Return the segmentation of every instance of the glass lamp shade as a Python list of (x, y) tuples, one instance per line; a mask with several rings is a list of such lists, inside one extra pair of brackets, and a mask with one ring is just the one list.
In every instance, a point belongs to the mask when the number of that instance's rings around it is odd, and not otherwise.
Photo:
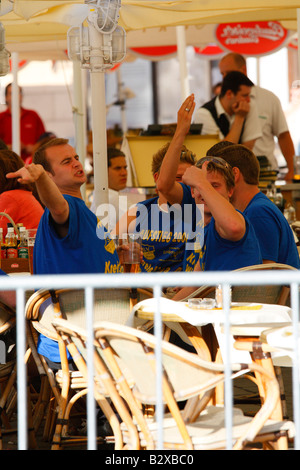
[(67, 35), (67, 41), (68, 55), (69, 59), (73, 61), (76, 60), (80, 60), (80, 27), (73, 27), (68, 30)]
[(89, 46), (89, 35), (88, 28), (82, 25), (79, 27), (73, 27), (69, 29), (67, 35), (68, 55), (69, 59), (73, 61), (81, 61), (86, 62), (85, 58), (86, 50)]
[(110, 35), (102, 35), (103, 43), (101, 48), (102, 52), (102, 63), (98, 63), (100, 65), (95, 67), (100, 69), (98, 70), (103, 70), (111, 68), (115, 64), (120, 62), (124, 59), (126, 52), (126, 46), (125, 42), (126, 34), (123, 28), (118, 26)]
[(91, 10), (90, 14), (89, 19), (94, 25), (97, 30), (105, 34), (108, 34), (114, 31), (115, 27), (116, 28), (119, 16), (119, 11), (121, 4), (121, 0), (99, 0), (95, 9)]
[(125, 31), (122, 27), (118, 26), (117, 26), (115, 30), (113, 31), (112, 36), (112, 55), (111, 59), (113, 64), (116, 63), (120, 62), (124, 59), (126, 52), (126, 35)]

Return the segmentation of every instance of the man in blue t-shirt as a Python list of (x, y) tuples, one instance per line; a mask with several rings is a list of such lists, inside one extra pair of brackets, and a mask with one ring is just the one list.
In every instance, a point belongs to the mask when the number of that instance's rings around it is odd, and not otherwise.
[[(46, 207), (38, 228), (34, 251), (34, 274), (42, 274), (116, 273), (120, 271), (120, 265), (118, 256), (115, 250), (115, 245), (102, 225), (98, 223), (95, 215), (86, 207), (81, 195), (80, 187), (86, 182), (86, 176), (75, 150), (66, 139), (54, 139), (40, 147), (34, 158), (34, 163), (6, 176), (9, 178), (18, 177), (20, 182), (30, 182), (35, 184), (41, 200)], [(60, 358), (57, 343), (40, 334), (38, 351), (54, 363), (60, 362)]]
[[(160, 272), (193, 270), (198, 257), (195, 252), (186, 250), (187, 241), (194, 237), (195, 224), (202, 222), (201, 212), (196, 206), (192, 197), (190, 188), (184, 185), (183, 197), (181, 203), (171, 206), (159, 191), (157, 196), (138, 203), (130, 208), (117, 225), (116, 231), (120, 237), (123, 233), (134, 232), (140, 234), (143, 256), (140, 266), (141, 272)], [(176, 181), (180, 183), (186, 169), (195, 163), (195, 155), (183, 145), (181, 150), (180, 159), (176, 175)], [(152, 160), (152, 172), (155, 183), (158, 178), (162, 162), (169, 146), (168, 142), (154, 154)]]
[(289, 265), (299, 269), (300, 267), (300, 261), (298, 252), (292, 230), (284, 216), (274, 203), (268, 199), (266, 195), (261, 192), (258, 186), (259, 182), (259, 173), (260, 169), (258, 161), (253, 152), (244, 146), (225, 141), (215, 145), (207, 151), (207, 155), (222, 157), (225, 161), (229, 163), (233, 169), (235, 176), (235, 185), (231, 201), (235, 208), (241, 211), (250, 221), (255, 231), (260, 247), (264, 264), (265, 263), (275, 262)]

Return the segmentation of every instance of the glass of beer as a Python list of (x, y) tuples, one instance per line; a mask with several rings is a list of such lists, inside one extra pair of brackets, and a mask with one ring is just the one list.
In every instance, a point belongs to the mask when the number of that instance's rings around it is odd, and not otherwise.
[(118, 241), (119, 246), (118, 253), (120, 261), (123, 267), (125, 273), (136, 273), (140, 271), (141, 251), (141, 239), (139, 234), (133, 233), (123, 234)]
[(35, 241), (37, 230), (38, 229), (27, 229), (28, 239), (28, 249), (29, 261), (30, 273), (33, 274), (33, 252)]

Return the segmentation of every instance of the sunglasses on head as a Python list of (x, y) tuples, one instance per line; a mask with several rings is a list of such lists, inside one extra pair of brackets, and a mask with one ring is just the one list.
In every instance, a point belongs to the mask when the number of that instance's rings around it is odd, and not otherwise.
[(219, 157), (214, 157), (206, 156), (208, 157), (204, 157), (199, 160), (198, 160), (196, 165), (201, 168), (206, 161), (209, 162), (213, 162), (218, 165), (227, 168), (231, 168), (230, 166), (223, 158)]

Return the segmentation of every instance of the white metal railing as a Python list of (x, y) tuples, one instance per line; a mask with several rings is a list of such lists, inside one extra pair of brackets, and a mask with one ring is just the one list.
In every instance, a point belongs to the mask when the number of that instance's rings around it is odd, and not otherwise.
[(293, 415), (296, 431), (294, 449), (300, 450), (300, 409), (298, 345), (299, 297), (300, 271), (269, 271), (222, 272), (164, 273), (120, 274), (30, 276), (18, 277), (1, 276), (0, 291), (7, 290), (15, 290), (17, 294), (17, 392), (18, 398), (18, 450), (27, 450), (27, 408), (26, 385), (26, 367), (24, 363), (24, 357), (26, 346), (25, 321), (25, 290), (31, 290), (55, 288), (78, 288), (85, 289), (85, 296), (87, 317), (88, 345), (89, 391), (87, 405), (88, 427), (88, 450), (96, 449), (94, 401), (93, 391), (93, 289), (110, 288), (114, 285), (120, 287), (143, 288), (153, 288), (157, 304), (155, 315), (154, 332), (158, 340), (158, 345), (156, 353), (158, 363), (157, 384), (157, 420), (160, 431), (158, 437), (158, 449), (163, 449), (163, 435), (162, 426), (163, 414), (161, 372), (161, 315), (159, 307), (159, 301), (162, 287), (180, 286), (223, 285), (224, 291), (224, 302), (226, 342), (225, 369), (225, 420), (227, 432), (227, 448), (231, 449), (231, 435), (233, 392), (230, 378), (229, 305), (229, 287), (235, 285), (290, 285), (291, 291), (292, 322), (294, 329), (293, 379)]

